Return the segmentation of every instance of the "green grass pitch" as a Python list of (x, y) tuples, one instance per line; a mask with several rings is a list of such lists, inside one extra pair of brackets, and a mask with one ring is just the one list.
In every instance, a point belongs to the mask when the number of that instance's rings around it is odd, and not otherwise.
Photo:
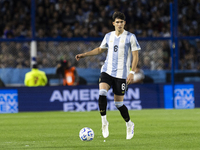
[[(178, 110), (172, 109), (173, 110), (157, 109), (145, 109), (136, 111), (134, 110), (129, 111), (132, 120), (135, 124), (135, 134), (132, 140), (126, 140), (126, 128), (124, 120), (121, 117), (119, 111), (107, 111), (107, 118), (109, 122), (109, 130), (110, 134), (108, 138), (104, 139), (101, 133), (101, 118), (98, 111), (84, 112), (64, 112), (60, 111), (50, 112), (33, 112), (10, 114), (0, 114), (0, 150), (74, 150), (200, 150), (200, 109), (182, 109)], [(89, 127), (93, 129), (95, 134), (93, 141), (86, 142), (79, 139), (79, 130), (84, 127)]]

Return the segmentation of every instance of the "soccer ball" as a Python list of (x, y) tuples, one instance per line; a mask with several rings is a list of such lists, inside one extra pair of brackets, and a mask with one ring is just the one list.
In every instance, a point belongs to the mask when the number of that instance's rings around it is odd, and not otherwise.
[(79, 136), (82, 141), (89, 141), (93, 140), (94, 136), (94, 133), (92, 129), (88, 127), (85, 127), (81, 129), (79, 133)]

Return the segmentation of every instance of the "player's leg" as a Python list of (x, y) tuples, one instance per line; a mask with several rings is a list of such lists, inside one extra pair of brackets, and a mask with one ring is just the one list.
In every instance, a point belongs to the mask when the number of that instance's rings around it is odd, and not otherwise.
[(114, 101), (115, 105), (119, 111), (120, 111), (121, 115), (125, 121), (126, 123), (127, 128), (127, 132), (126, 139), (131, 139), (133, 137), (134, 133), (134, 124), (130, 119), (129, 113), (127, 107), (123, 104), (124, 96), (126, 88), (126, 80), (124, 79), (115, 79), (115, 81), (113, 87), (114, 97)]
[(123, 103), (124, 95), (118, 95), (114, 94), (114, 101), (115, 105), (119, 111), (120, 111), (121, 115), (126, 122), (128, 122), (130, 119), (129, 113), (127, 108)]
[(101, 116), (105, 116), (106, 115), (107, 103), (107, 91), (109, 90), (110, 86), (106, 83), (100, 83), (99, 86), (99, 108)]
[(99, 108), (101, 116), (102, 122), (102, 133), (104, 138), (107, 138), (109, 136), (109, 132), (108, 128), (109, 124), (106, 117), (107, 101), (107, 92), (110, 88), (109, 82), (112, 80), (108, 79), (111, 77), (105, 73), (101, 73), (99, 87)]
[(99, 86), (99, 108), (101, 116), (102, 122), (102, 133), (104, 138), (107, 138), (109, 136), (109, 132), (108, 128), (109, 124), (106, 117), (107, 101), (107, 92), (109, 88), (109, 85), (106, 83), (100, 83)]
[(130, 119), (129, 113), (127, 108), (123, 103), (124, 96), (118, 95), (114, 95), (114, 99), (115, 105), (119, 111), (120, 111), (121, 115), (125, 121), (126, 123), (127, 130), (126, 139), (131, 139), (134, 135), (134, 124)]

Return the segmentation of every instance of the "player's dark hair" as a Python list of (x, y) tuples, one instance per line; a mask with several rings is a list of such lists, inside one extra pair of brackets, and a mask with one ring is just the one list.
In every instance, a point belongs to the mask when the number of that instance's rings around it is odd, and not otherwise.
[(115, 19), (120, 19), (125, 20), (126, 18), (124, 14), (124, 13), (119, 12), (115, 12), (112, 17), (113, 21), (115, 21)]

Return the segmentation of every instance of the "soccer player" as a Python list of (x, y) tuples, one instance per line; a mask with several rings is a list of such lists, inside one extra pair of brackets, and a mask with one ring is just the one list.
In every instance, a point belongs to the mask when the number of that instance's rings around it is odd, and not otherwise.
[[(114, 95), (114, 101), (115, 105), (120, 112), (122, 116), (126, 123), (127, 130), (126, 139), (131, 139), (134, 134), (134, 123), (130, 119), (129, 113), (127, 107), (123, 104), (124, 96), (126, 88), (126, 85), (133, 83), (133, 78), (138, 61), (138, 50), (141, 49), (135, 36), (135, 35), (129, 32), (124, 29), (125, 23), (126, 23), (124, 14), (120, 12), (115, 12), (112, 17), (113, 21), (113, 26), (115, 27), (115, 31), (110, 32), (106, 34), (100, 46), (100, 47), (94, 49), (88, 52), (76, 55), (75, 57), (78, 62), (82, 58), (89, 56), (97, 55), (102, 53), (107, 50), (108, 50), (106, 59), (104, 64), (101, 69), (101, 72), (99, 84), (99, 108), (102, 120), (102, 133), (104, 138), (107, 138), (109, 136), (109, 132), (108, 128), (109, 124), (106, 118), (107, 98), (106, 98), (108, 90), (112, 87)], [(130, 62), (132, 67), (130, 72)], [(132, 55), (132, 63), (131, 60), (131, 53)]]

